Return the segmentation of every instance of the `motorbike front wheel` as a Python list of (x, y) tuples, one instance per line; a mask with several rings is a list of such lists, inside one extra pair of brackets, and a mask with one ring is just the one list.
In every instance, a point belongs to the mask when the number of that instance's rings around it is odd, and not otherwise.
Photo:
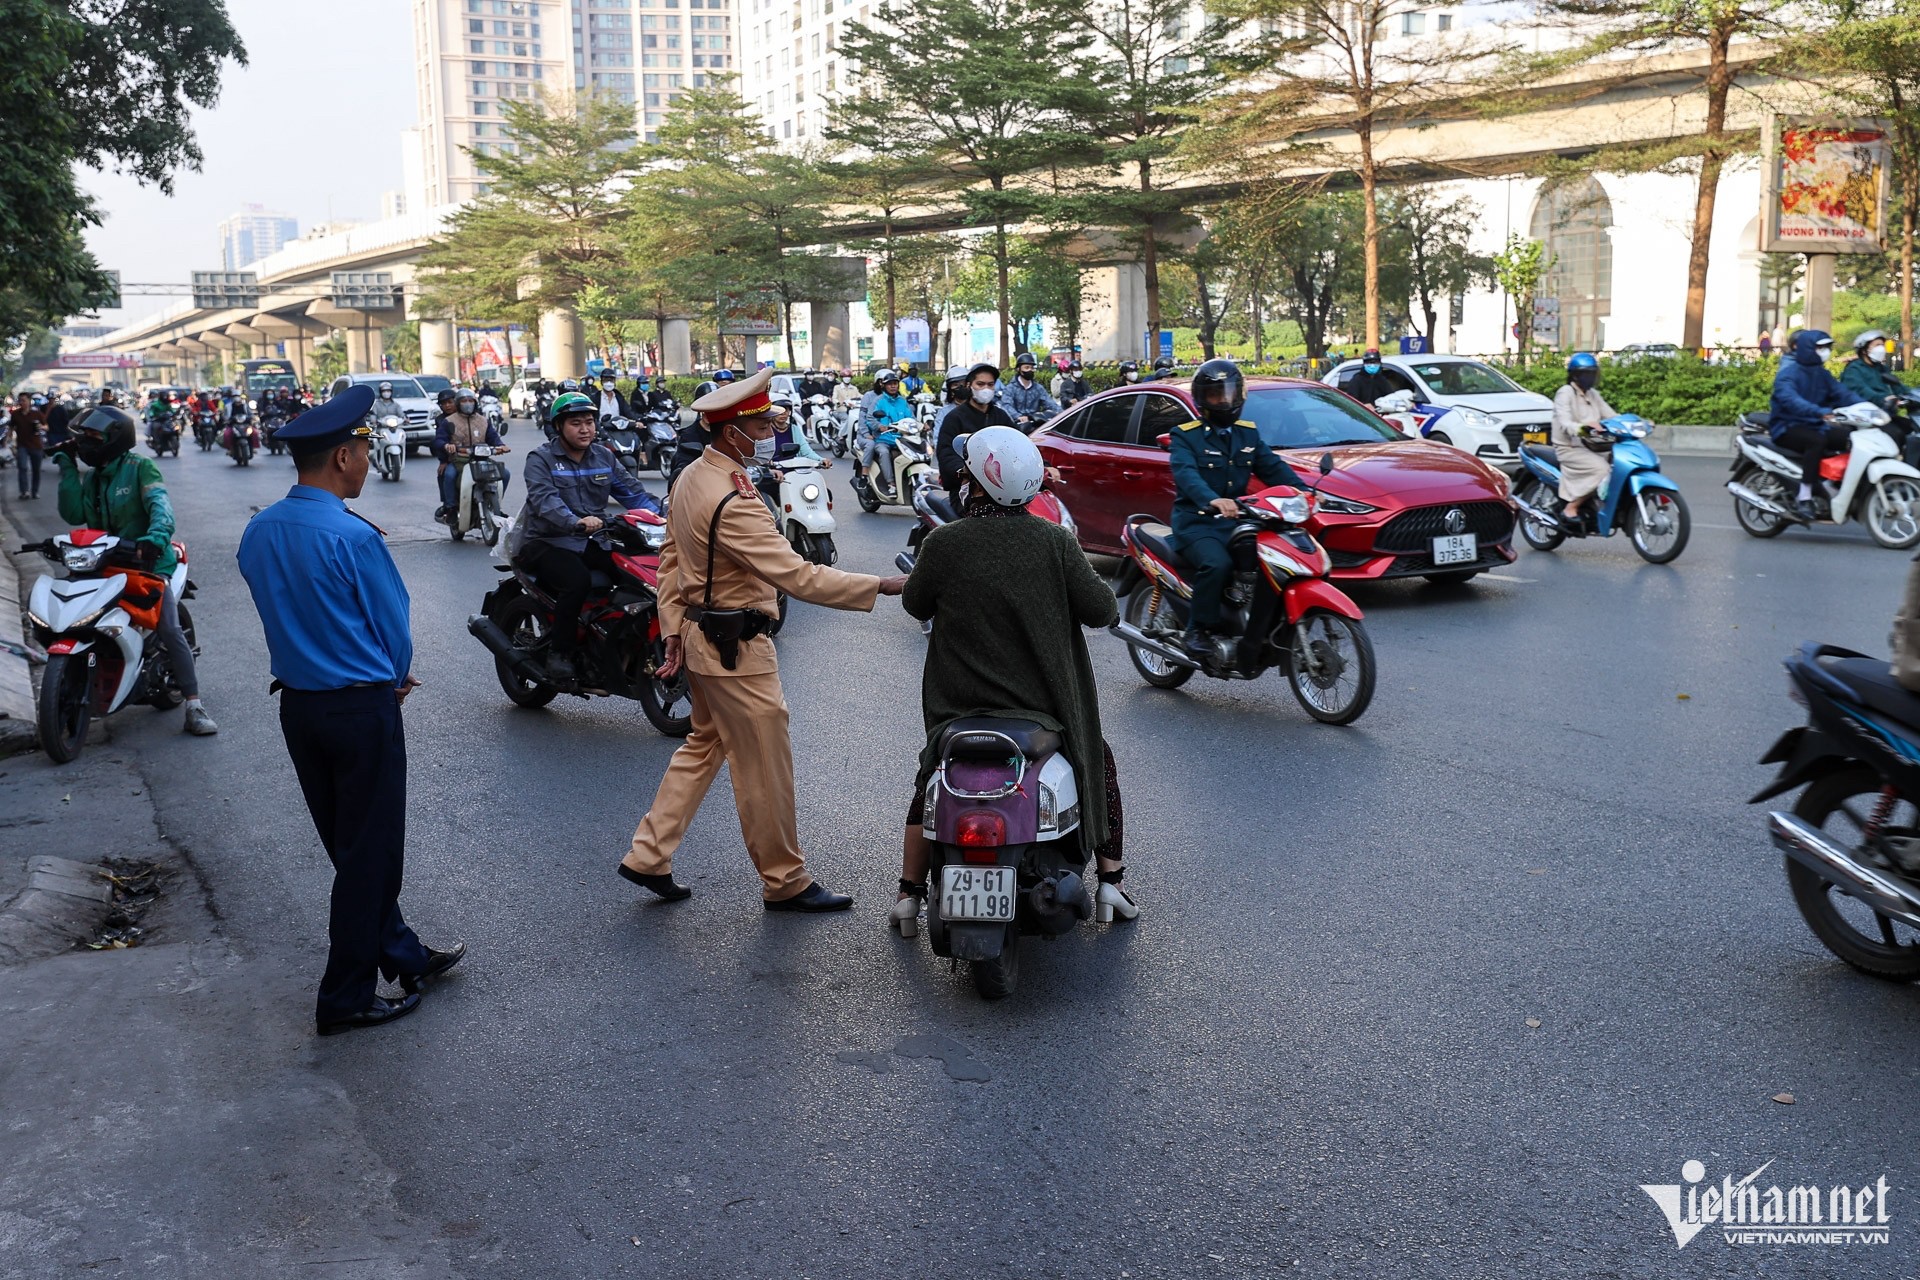
[(498, 542), (503, 519), (497, 502), (492, 492), (488, 490), (482, 498), (481, 526), (484, 544), (490, 548), (495, 547)]
[[(532, 600), (523, 594), (508, 600), (493, 619), (516, 649), (534, 650), (544, 641), (543, 620)], [(558, 691), (554, 687), (525, 679), (504, 659), (496, 657), (496, 673), (504, 692), (518, 706), (529, 708), (544, 707), (556, 697)]]
[(1304, 709), (1317, 720), (1342, 726), (1356, 720), (1370, 704), (1376, 680), (1374, 651), (1362, 622), (1323, 609), (1312, 609), (1294, 626), (1285, 664), (1290, 685)]
[[(1779, 536), (1792, 522), (1786, 518), (1773, 514), (1736, 497), (1734, 514), (1741, 528), (1750, 535), (1762, 539)], [(1780, 476), (1757, 467), (1749, 467), (1734, 475), (1735, 482), (1782, 507), (1789, 507), (1793, 500), (1786, 483)]]
[[(1920, 979), (1920, 932), (1893, 921), (1846, 893), (1791, 857), (1785, 858), (1786, 874), (1796, 905), (1812, 932), (1833, 954), (1855, 968), (1875, 976), (1901, 981)], [(1857, 858), (1863, 856), (1867, 826), (1882, 798), (1883, 781), (1872, 770), (1860, 768), (1829, 775), (1809, 785), (1793, 808), (1794, 814), (1825, 830), (1830, 819), (1838, 820), (1839, 829), (1827, 833)], [(1912, 802), (1900, 799), (1881, 826), (1883, 832), (1911, 835), (1920, 829), (1920, 814)]]
[(49, 657), (43, 672), (37, 710), (37, 728), (42, 748), (56, 764), (65, 764), (77, 759), (83, 749), (91, 717), (91, 687), (92, 667), (87, 654), (55, 654)]
[(872, 483), (871, 479), (863, 473), (854, 477), (853, 486), (859, 504), (863, 511), (870, 514), (878, 512), (883, 504)]
[[(1567, 535), (1556, 526), (1544, 525), (1522, 512), (1519, 522), (1521, 535), (1530, 547), (1539, 551), (1553, 551), (1564, 541)], [(1525, 489), (1524, 500), (1538, 510), (1551, 511), (1558, 498), (1542, 481), (1534, 479)]]
[[(1143, 584), (1129, 594), (1126, 606), (1126, 622), (1144, 632), (1173, 630), (1181, 627), (1181, 617), (1167, 592), (1161, 591), (1159, 603), (1152, 616), (1148, 617), (1148, 606), (1155, 594), (1151, 585)], [(1139, 674), (1154, 688), (1175, 689), (1185, 684), (1194, 675), (1194, 668), (1177, 664), (1153, 652), (1129, 645), (1129, 655)]]
[(1891, 549), (1905, 550), (1920, 542), (1920, 486), (1906, 476), (1889, 476), (1875, 485), (1868, 497), (1863, 518), (1870, 534), (1879, 545)]
[[(1675, 490), (1648, 489), (1633, 499), (1629, 535), (1636, 552), (1650, 564), (1666, 564), (1677, 558), (1686, 547), (1690, 534), (1690, 514), (1683, 496)], [(1650, 521), (1645, 515), (1651, 511)]]
[[(644, 714), (657, 731), (666, 736), (684, 738), (690, 734), (692, 725), (692, 704), (686, 672), (684, 668), (669, 681), (650, 676), (639, 685), (639, 699)], [(656, 643), (654, 658), (656, 665), (664, 658), (664, 645)]]
[(1017, 985), (1020, 971), (1019, 934), (1017, 928), (1009, 927), (1000, 955), (990, 960), (977, 960), (970, 963), (971, 975), (978, 994), (987, 1000), (1000, 999), (1012, 994)]

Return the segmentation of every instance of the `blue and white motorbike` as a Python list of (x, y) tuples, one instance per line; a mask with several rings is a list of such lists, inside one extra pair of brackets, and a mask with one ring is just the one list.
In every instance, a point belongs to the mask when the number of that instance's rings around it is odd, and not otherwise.
[(1559, 513), (1563, 507), (1558, 497), (1561, 474), (1558, 452), (1550, 446), (1524, 445), (1521, 450), (1522, 470), (1515, 480), (1514, 500), (1521, 514), (1520, 530), (1528, 545), (1539, 551), (1552, 551), (1568, 537), (1608, 537), (1625, 530), (1637, 553), (1649, 563), (1665, 564), (1679, 557), (1690, 536), (1690, 513), (1675, 481), (1661, 473), (1658, 457), (1644, 441), (1653, 425), (1636, 415), (1622, 414), (1583, 429), (1584, 447), (1610, 456), (1612, 471), (1602, 490), (1591, 499), (1578, 521), (1570, 524)]

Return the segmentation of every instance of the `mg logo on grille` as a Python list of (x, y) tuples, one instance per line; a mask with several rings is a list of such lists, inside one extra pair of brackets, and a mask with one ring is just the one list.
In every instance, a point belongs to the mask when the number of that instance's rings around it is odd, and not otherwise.
[(1449, 535), (1458, 535), (1466, 532), (1468, 521), (1463, 509), (1456, 507), (1448, 510), (1443, 518), (1443, 524), (1446, 531)]

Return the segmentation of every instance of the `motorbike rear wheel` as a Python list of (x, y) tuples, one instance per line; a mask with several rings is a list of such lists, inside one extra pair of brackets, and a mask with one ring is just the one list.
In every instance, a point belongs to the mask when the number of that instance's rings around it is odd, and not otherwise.
[[(1742, 530), (1757, 538), (1772, 538), (1783, 532), (1793, 522), (1754, 506), (1736, 497), (1734, 514)], [(1791, 498), (1785, 481), (1778, 475), (1750, 465), (1734, 476), (1734, 481), (1759, 495), (1784, 507), (1790, 505)]]
[[(1128, 595), (1125, 619), (1130, 625), (1144, 632), (1173, 629), (1181, 624), (1179, 614), (1167, 592), (1162, 591), (1158, 608), (1151, 617), (1147, 617), (1147, 607), (1153, 596), (1151, 585), (1142, 584)], [(1178, 665), (1154, 653), (1129, 645), (1129, 655), (1139, 674), (1154, 688), (1175, 689), (1185, 684), (1194, 674), (1194, 668)]]
[(1920, 486), (1905, 476), (1890, 476), (1874, 486), (1867, 499), (1863, 519), (1870, 534), (1879, 545), (1890, 549), (1905, 550), (1920, 542)]
[[(1902, 981), (1920, 979), (1920, 932), (1895, 922), (1858, 901), (1791, 857), (1785, 858), (1786, 874), (1797, 908), (1813, 933), (1833, 954), (1851, 966), (1873, 976)], [(1865, 837), (1865, 828), (1881, 797), (1883, 781), (1872, 769), (1860, 768), (1830, 775), (1809, 785), (1793, 808), (1795, 815), (1825, 829), (1830, 819), (1839, 819), (1847, 831), (1833, 833), (1834, 838), (1856, 856)], [(1920, 824), (1920, 812), (1911, 801), (1901, 800), (1890, 816), (1889, 826), (1912, 834)]]
[[(507, 601), (492, 619), (517, 649), (532, 649), (542, 643), (544, 622), (532, 600), (522, 593)], [(504, 692), (518, 706), (529, 708), (544, 707), (557, 696), (557, 688), (523, 679), (506, 660), (495, 657), (496, 673)]]
[[(1545, 526), (1523, 513), (1518, 521), (1521, 535), (1530, 547), (1539, 551), (1553, 551), (1564, 541), (1567, 535), (1556, 526)], [(1524, 500), (1537, 509), (1548, 512), (1559, 499), (1542, 481), (1535, 479), (1525, 486)]]
[[(1639, 555), (1650, 564), (1669, 564), (1683, 552), (1690, 537), (1690, 514), (1683, 496), (1678, 491), (1662, 489), (1648, 489), (1632, 504), (1629, 531), (1630, 541)], [(1665, 526), (1649, 528), (1643, 520), (1640, 499), (1653, 509), (1656, 522)]]
[(1323, 609), (1310, 609), (1294, 628), (1284, 663), (1289, 682), (1299, 702), (1314, 718), (1325, 723), (1344, 725), (1356, 720), (1369, 706), (1376, 683), (1375, 658), (1371, 642), (1363, 623)]
[(56, 764), (65, 764), (77, 759), (83, 750), (92, 712), (91, 701), (92, 666), (88, 654), (51, 654), (43, 671), (37, 710), (37, 730), (42, 748)]
[(1000, 956), (990, 960), (977, 960), (970, 963), (971, 976), (979, 996), (990, 1000), (1003, 998), (1011, 994), (1017, 986), (1020, 970), (1020, 935), (1017, 929), (1009, 926)]

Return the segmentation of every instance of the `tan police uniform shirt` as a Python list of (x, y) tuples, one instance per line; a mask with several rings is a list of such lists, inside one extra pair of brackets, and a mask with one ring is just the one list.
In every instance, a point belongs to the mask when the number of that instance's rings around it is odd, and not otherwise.
[(662, 634), (681, 636), (688, 670), (700, 676), (744, 676), (777, 673), (778, 665), (771, 637), (763, 635), (741, 644), (736, 668), (729, 672), (701, 630), (686, 617), (686, 608), (704, 604), (709, 528), (716, 506), (730, 493), (738, 493), (720, 515), (713, 558), (712, 606), (717, 609), (753, 608), (770, 617), (778, 617), (778, 593), (827, 607), (871, 611), (877, 597), (880, 578), (812, 564), (799, 556), (781, 534), (761, 496), (740, 464), (711, 446), (677, 480), (672, 490), (666, 541), (660, 558), (659, 591)]

